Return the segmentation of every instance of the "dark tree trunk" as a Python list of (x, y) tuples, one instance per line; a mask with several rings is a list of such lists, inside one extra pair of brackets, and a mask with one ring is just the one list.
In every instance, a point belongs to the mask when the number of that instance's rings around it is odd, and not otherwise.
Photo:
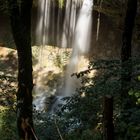
[(16, 45), (18, 56), (18, 83), (17, 102), (17, 122), (18, 132), (20, 140), (32, 140), (36, 139), (34, 136), (33, 126), (32, 113), (32, 90), (33, 86), (32, 67), (32, 62), (31, 43), (31, 16), (32, 0), (22, 0), (19, 4), (17, 0), (9, 0), (9, 10), (10, 15), (12, 32), (14, 40)]
[(107, 140), (114, 140), (114, 132), (113, 117), (113, 97), (109, 96), (104, 96), (104, 100), (103, 107), (104, 107), (103, 114), (103, 118), (104, 130), (103, 128), (104, 134), (104, 138), (102, 139)]
[(122, 90), (121, 94), (122, 100), (126, 98), (128, 95), (128, 91), (130, 86), (131, 78), (132, 69), (131, 58), (131, 54), (132, 44), (131, 46), (133, 31), (135, 20), (137, 9), (137, 0), (128, 0), (127, 4), (127, 8), (124, 24), (124, 29), (122, 41), (123, 42), (122, 47), (121, 53), (122, 67), (122, 85), (121, 83), (122, 87), (121, 90)]

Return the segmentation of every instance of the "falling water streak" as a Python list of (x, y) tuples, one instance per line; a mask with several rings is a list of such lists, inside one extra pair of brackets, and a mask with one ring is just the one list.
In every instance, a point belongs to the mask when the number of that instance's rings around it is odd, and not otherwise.
[(42, 39), (42, 35), (41, 37), (42, 33), (42, 28), (43, 20), (43, 16), (42, 16), (44, 12), (44, 6), (45, 0), (39, 0), (38, 3), (39, 6), (38, 11), (38, 17), (37, 22), (38, 20), (36, 31), (36, 39), (37, 43), (39, 43), (40, 44)]
[(81, 3), (81, 0), (66, 0), (66, 5), (65, 12), (64, 23), (63, 28), (62, 39), (61, 46), (65, 48), (67, 47), (71, 47), (72, 43), (71, 45), (73, 35), (74, 33), (76, 21), (77, 15), (77, 6), (78, 8), (80, 4), (78, 3)]
[[(100, 24), (101, 12), (100, 11), (98, 12), (97, 25), (96, 37), (96, 41), (98, 41), (99, 37), (100, 28)], [(101, 10), (102, 6), (103, 0), (100, 1), (100, 6), (99, 6)]]
[(49, 39), (45, 37), (48, 37), (48, 31), (50, 24), (49, 25), (50, 19), (49, 21), (50, 17), (50, 1), (52, 0), (39, 0), (39, 9), (38, 22), (36, 32), (36, 36), (37, 44), (39, 44), (40, 45), (38, 55), (39, 53), (38, 59), (39, 65), (38, 69), (39, 71), (38, 76), (36, 80), (36, 83), (34, 84), (38, 85), (34, 87), (34, 90), (35, 94), (39, 97), (35, 99), (34, 99), (33, 103), (36, 105), (36, 109), (41, 110), (39, 109), (44, 109), (45, 107), (45, 106), (44, 102), (46, 97), (45, 96), (43, 92), (42, 91), (44, 90), (40, 90), (39, 87), (42, 86), (40, 82), (41, 82), (40, 80), (42, 79), (43, 75), (40, 75), (40, 73), (44, 68), (44, 48), (48, 40)]
[[(39, 0), (38, 4), (39, 6), (38, 10), (39, 8), (38, 12), (39, 13), (38, 16), (38, 20), (36, 32), (36, 38), (37, 44), (39, 44), (40, 45), (42, 41), (42, 37), (43, 31), (42, 33), (42, 28), (44, 21), (44, 16), (41, 16), (45, 14), (43, 14), (44, 12), (44, 7), (46, 0), (42, 0), (42, 3), (41, 0)], [(39, 61), (41, 61), (42, 57), (41, 59), (42, 53), (42, 46), (41, 49), (39, 47), (39, 59), (38, 57)], [(41, 67), (41, 65), (39, 62), (39, 67)]]
[(81, 85), (79, 84), (78, 86), (78, 79), (71, 77), (72, 74), (76, 72), (78, 72), (78, 63), (81, 56), (87, 54), (89, 49), (90, 43), (90, 39), (91, 31), (92, 19), (91, 21), (92, 14), (93, 0), (84, 0), (83, 3), (77, 22), (76, 26), (74, 39), (73, 42), (73, 49), (71, 57), (68, 65), (67, 68), (65, 82), (65, 86), (62, 93), (63, 95), (68, 96), (72, 95), (76, 89), (77, 88)]
[(52, 33), (52, 42), (55, 42), (55, 2), (53, 0), (53, 4), (51, 5), (53, 5), (52, 10), (52, 20), (51, 27), (52, 25), (52, 30), (50, 34)]
[(58, 46), (62, 45), (60, 44), (61, 38), (61, 32), (59, 31), (61, 31), (60, 27), (61, 29), (62, 16), (62, 7), (59, 7), (58, 10), (57, 24), (57, 29), (56, 38), (56, 42), (57, 46)]
[(46, 40), (45, 35), (47, 23), (46, 22), (47, 15), (46, 11), (48, 10), (48, 7), (45, 6), (47, 6), (49, 1), (47, 0), (39, 0), (39, 4), (38, 2), (39, 7), (38, 22), (36, 32), (36, 36), (37, 44), (41, 45), (40, 46), (39, 53), (39, 59), (38, 57), (39, 61), (39, 67), (41, 68), (43, 64), (42, 65), (43, 59), (43, 50)]
[(41, 36), (42, 36), (41, 44), (39, 52), (39, 68), (42, 69), (43, 65), (43, 59), (44, 59), (43, 55), (43, 51), (45, 43), (45, 39), (46, 41), (45, 37), (45, 33), (46, 21), (45, 20), (46, 16), (46, 12), (47, 8), (46, 7), (47, 2), (48, 1), (44, 0), (44, 5), (43, 9), (44, 7), (44, 12), (43, 13), (45, 14), (42, 15), (43, 19), (42, 26), (42, 32)]
[(88, 53), (90, 44), (89, 45), (90, 41), (91, 31), (92, 19), (91, 21), (92, 16), (92, 12), (93, 0), (84, 0), (83, 3), (82, 8), (81, 8), (77, 23), (76, 28), (75, 35), (74, 40), (75, 38), (74, 43), (75, 43), (74, 46), (75, 46), (74, 49), (78, 49), (79, 52), (83, 54), (84, 54)]
[[(38, 42), (40, 46), (39, 53), (39, 59), (38, 57), (40, 68), (42, 68), (43, 67), (44, 57), (43, 51), (45, 46), (48, 44), (49, 38), (48, 40), (49, 34), (49, 32), (50, 26), (54, 24), (54, 17), (53, 18), (49, 17), (51, 16), (51, 4), (52, 4), (54, 8), (54, 1), (50, 0), (39, 0), (39, 9), (38, 22), (36, 32), (37, 44)], [(53, 14), (52, 12), (53, 16), (55, 13), (54, 14), (54, 10), (53, 8)], [(53, 20), (53, 24), (51, 23)]]
[(44, 9), (45, 9), (44, 16), (44, 24), (42, 28), (44, 30), (43, 35), (43, 40), (42, 44), (44, 45), (48, 42), (45, 41), (48, 41), (46, 37), (48, 37), (48, 32), (49, 26), (50, 22), (49, 24), (50, 20), (49, 21), (50, 17), (50, 0), (46, 0), (45, 6)]
[[(76, 6), (77, 0), (73, 1), (72, 0), (71, 11), (72, 11), (70, 16), (70, 20), (69, 33), (70, 40), (68, 41), (71, 42), (72, 40), (72, 38), (75, 30), (76, 18)], [(69, 44), (70, 44), (70, 43), (69, 42)]]
[(67, 47), (67, 38), (66, 40), (68, 32), (68, 27), (67, 29), (69, 21), (70, 9), (70, 4), (71, 0), (67, 0), (69, 1), (66, 0), (66, 4), (65, 13), (64, 23), (63, 28), (62, 41), (61, 45), (62, 44), (61, 46), (63, 47)]

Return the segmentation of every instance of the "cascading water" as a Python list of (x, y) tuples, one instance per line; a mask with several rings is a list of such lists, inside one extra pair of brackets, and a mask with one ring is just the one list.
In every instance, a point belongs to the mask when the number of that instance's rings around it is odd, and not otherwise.
[(37, 43), (39, 43), (41, 45), (46, 45), (44, 44), (48, 41), (47, 38), (49, 32), (50, 18), (50, 6), (51, 0), (39, 0), (38, 5), (39, 5), (38, 16), (38, 22), (36, 32), (36, 37)]
[(72, 43), (73, 36), (74, 34), (75, 28), (77, 17), (78, 10), (77, 10), (80, 6), (82, 1), (80, 0), (66, 0), (65, 16), (64, 21), (63, 30), (62, 37), (62, 41), (61, 46), (65, 48), (67, 47), (71, 47)]
[[(61, 7), (57, 9), (56, 6), (56, 1), (52, 0), (39, 0), (39, 16), (37, 28), (37, 43), (43, 47), (40, 47), (40, 53), (39, 60), (40, 66), (39, 70), (44, 68), (43, 62), (45, 61), (45, 57), (43, 51), (44, 47), (46, 47), (46, 45), (54, 44), (56, 45), (61, 44), (62, 47), (68, 47), (72, 48), (72, 54), (67, 67), (65, 74), (64, 86), (61, 91), (60, 96), (71, 96), (80, 83), (78, 79), (75, 77), (71, 77), (71, 74), (78, 72), (78, 65), (81, 58), (82, 57), (86, 54), (87, 54), (89, 49), (90, 43), (91, 28), (92, 22), (92, 14), (93, 0), (81, 0), (66, 0), (65, 3), (65, 15), (63, 20), (62, 16), (63, 17), (62, 7)], [(35, 91), (38, 95), (39, 97), (33, 101), (36, 106), (38, 106), (38, 110), (46, 108), (45, 107), (45, 105), (44, 105), (46, 93), (43, 89), (40, 89), (35, 87)], [(43, 78), (43, 74), (37, 78), (36, 83), (37, 87), (43, 83), (39, 81)], [(55, 108), (55, 104), (54, 102), (53, 108)], [(60, 32), (61, 28), (64, 31)], [(60, 102), (59, 98), (58, 96), (58, 101)]]
[[(45, 46), (48, 41), (49, 29), (50, 23), (50, 19), (51, 7), (50, 9), (51, 4), (51, 0), (39, 0), (38, 3), (39, 7), (38, 16), (38, 21), (36, 31), (36, 41), (39, 46), (38, 57), (39, 66), (36, 68), (38, 72), (38, 76), (35, 80), (35, 85), (33, 91), (34, 92), (36, 96), (34, 100), (33, 99), (33, 104), (35, 105), (37, 110), (44, 110), (45, 106), (46, 95), (45, 88), (44, 90), (42, 81), (43, 77), (43, 73), (41, 71), (45, 70), (43, 69), (45, 68), (43, 63), (45, 58), (44, 57), (44, 53), (43, 51)], [(53, 18), (52, 19), (53, 21)], [(53, 25), (52, 26), (53, 28)]]
[(87, 53), (89, 51), (91, 31), (92, 19), (92, 12), (93, 0), (84, 0), (83, 3), (82, 8), (81, 8), (77, 23), (75, 31), (74, 44), (74, 52), (78, 53), (77, 52), (84, 54), (83, 55)]
[(91, 30), (92, 20), (92, 14), (93, 0), (84, 0), (79, 15), (76, 26), (74, 34), (73, 43), (72, 45), (73, 49), (71, 57), (67, 68), (65, 82), (65, 86), (63, 90), (63, 95), (68, 96), (72, 95), (76, 89), (77, 88), (79, 87), (79, 80), (75, 77), (71, 77), (72, 74), (76, 72), (78, 72), (78, 67), (77, 67), (80, 60), (81, 56), (86, 54), (87, 52), (88, 54), (90, 43)]

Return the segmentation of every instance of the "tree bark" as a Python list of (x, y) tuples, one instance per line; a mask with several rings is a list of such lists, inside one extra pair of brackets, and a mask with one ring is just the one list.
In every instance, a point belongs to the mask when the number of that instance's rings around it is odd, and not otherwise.
[(113, 117), (113, 97), (109, 96), (104, 96), (104, 100), (103, 107), (104, 107), (103, 114), (103, 122), (104, 126), (103, 131), (104, 135), (103, 140), (114, 140), (114, 132)]
[(9, 11), (11, 22), (11, 27), (14, 40), (16, 45), (18, 57), (18, 83), (17, 102), (17, 125), (19, 137), (20, 140), (35, 140), (34, 132), (33, 128), (32, 111), (32, 90), (33, 86), (32, 67), (32, 62), (31, 43), (31, 16), (32, 0), (21, 0), (19, 4), (17, 0), (9, 0)]
[(122, 40), (122, 44), (123, 42), (121, 52), (122, 68), (122, 73), (121, 77), (122, 81), (121, 86), (122, 86), (121, 90), (121, 94), (122, 100), (126, 98), (128, 95), (129, 88), (131, 80), (132, 67), (131, 60), (131, 55), (132, 43), (131, 45), (132, 39), (133, 31), (135, 20), (137, 9), (137, 0), (128, 0), (127, 3), (127, 8), (124, 24), (124, 30)]

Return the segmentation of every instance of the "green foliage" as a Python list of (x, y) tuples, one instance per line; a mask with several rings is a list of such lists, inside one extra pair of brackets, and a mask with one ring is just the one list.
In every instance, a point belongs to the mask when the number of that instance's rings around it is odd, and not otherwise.
[(101, 140), (102, 138), (100, 134), (99, 132), (98, 134), (98, 132), (87, 129), (88, 130), (84, 130), (81, 134), (80, 132), (78, 133), (72, 133), (68, 134), (68, 136), (64, 139), (69, 140)]
[[(13, 140), (17, 139), (16, 119), (15, 102), (16, 86), (15, 81), (16, 83), (16, 79), (13, 75), (15, 74), (8, 72), (11, 71), (10, 66), (9, 66), (7, 71), (5, 68), (7, 66), (3, 65), (9, 61), (5, 62), (6, 61), (2, 62), (1, 60), (0, 67), (1, 65), (0, 78), (0, 139), (3, 140)], [(13, 56), (13, 52), (10, 52), (8, 55), (6, 60), (10, 60), (10, 63), (10, 64), (14, 62), (15, 61), (11, 61), (11, 60), (15, 60)], [(11, 58), (13, 59), (10, 59)]]
[(56, 67), (62, 68), (63, 64), (61, 60), (61, 56), (60, 55), (56, 55), (56, 59), (55, 59), (54, 63)]
[[(82, 140), (86, 140), (87, 138), (93, 140), (100, 140), (102, 135), (102, 97), (106, 94), (116, 95), (118, 93), (120, 86), (119, 81), (117, 85), (116, 79), (117, 81), (121, 80), (117, 77), (119, 71), (118, 69), (119, 65), (119, 61), (115, 61), (109, 62), (111, 61), (100, 60), (102, 61), (95, 61), (90, 63), (89, 68), (88, 70), (78, 73), (73, 74), (75, 75), (82, 80), (82, 85), (83, 85), (76, 93), (76, 94), (71, 97), (67, 97), (65, 98), (66, 104), (62, 106), (61, 110), (57, 112), (57, 118), (59, 126), (61, 133), (64, 138), (65, 139), (72, 140), (77, 139)], [(45, 123), (48, 128), (44, 129), (47, 131), (46, 129), (48, 129), (54, 132), (56, 132), (54, 137), (58, 136), (56, 129), (54, 126), (53, 120), (52, 124), (47, 122)], [(89, 77), (88, 75), (90, 71), (94, 70), (95, 69), (99, 71), (93, 77)], [(112, 74), (114, 79), (110, 78), (111, 73)], [(51, 136), (45, 135), (46, 139)], [(117, 71), (116, 73), (113, 73), (112, 70)], [(116, 83), (117, 88), (113, 87)], [(55, 140), (57, 138), (50, 138)], [(113, 86), (110, 86), (112, 82)], [(46, 120), (48, 119), (43, 119)]]
[[(71, 99), (70, 104), (66, 105), (69, 110), (69, 115), (67, 116), (72, 116), (79, 119), (82, 127), (80, 128), (82, 133), (83, 132), (88, 129), (90, 130), (98, 128), (98, 132), (98, 133), (102, 134), (102, 99), (104, 95), (110, 95), (114, 97), (114, 117), (115, 133), (115, 137), (120, 140), (123, 139), (128, 139), (132, 140), (132, 139), (136, 140), (139, 139), (140, 135), (138, 131), (140, 128), (140, 114), (138, 101), (139, 99), (139, 88), (140, 88), (138, 79), (136, 78), (138, 75), (138, 69), (139, 60), (131, 60), (127, 62), (128, 69), (124, 71), (124, 70), (121, 69), (121, 62), (118, 60), (98, 60), (96, 61), (92, 61), (89, 65), (89, 69), (85, 71), (78, 73), (74, 74), (79, 78), (83, 77), (82, 78), (82, 83), (83, 85), (79, 91), (77, 97), (73, 97), (73, 99)], [(133, 82), (129, 83), (129, 88), (132, 87), (133, 89), (133, 94), (131, 93), (135, 98), (130, 98), (129, 94), (126, 98), (122, 100), (125, 102), (122, 102), (121, 91), (121, 75), (126, 73), (129, 71), (130, 63), (133, 65), (132, 77), (132, 81)], [(136, 101), (137, 98), (137, 104), (134, 104), (127, 109), (120, 108), (129, 100), (132, 103)], [(87, 77), (88, 73), (93, 70), (97, 70), (96, 75), (92, 77)], [(84, 97), (81, 96), (84, 94)], [(69, 117), (66, 119), (70, 119)], [(98, 126), (100, 123), (99, 128)]]
[(136, 104), (138, 105), (139, 104), (140, 106), (140, 91), (135, 91), (131, 89), (128, 94), (131, 96), (134, 96), (132, 97), (136, 98)]
[[(62, 136), (66, 140), (101, 140), (103, 132), (103, 96), (108, 95), (113, 96), (114, 100), (114, 117), (115, 134), (115, 138), (121, 140), (136, 140), (140, 139), (139, 128), (140, 130), (140, 117), (139, 104), (133, 104), (126, 109), (122, 107), (124, 103), (128, 100), (133, 103), (139, 98), (139, 87), (140, 89), (138, 77), (139, 74), (137, 70), (139, 61), (132, 61), (133, 67), (132, 77), (132, 81), (129, 85), (130, 90), (127, 97), (122, 102), (121, 91), (121, 78), (122, 72), (128, 72), (121, 69), (121, 62), (118, 60), (95, 60), (89, 63), (88, 70), (82, 71), (79, 73), (74, 73), (75, 76), (80, 79), (82, 83), (82, 87), (76, 91), (76, 94), (70, 97), (64, 97), (66, 104), (62, 105), (61, 110), (58, 111), (54, 116), (46, 113), (45, 115), (38, 117), (38, 123), (36, 123), (37, 130), (39, 137), (41, 133), (42, 140), (49, 139), (53, 140), (60, 139), (60, 136), (58, 132), (57, 127), (58, 127)], [(91, 76), (90, 73), (93, 71), (97, 71)], [(56, 125), (55, 120), (57, 120), (57, 124)], [(130, 66), (128, 61), (128, 67)], [(130, 98), (132, 96), (135, 98)], [(42, 122), (41, 124), (40, 119)], [(40, 118), (43, 117), (45, 118)]]
[(59, 8), (63, 8), (64, 6), (64, 4), (65, 0), (57, 0), (58, 2)]
[(116, 126), (114, 127), (118, 128), (116, 130), (116, 135), (117, 139), (124, 140), (129, 140), (127, 139), (134, 140), (138, 140), (140, 137), (139, 131), (140, 127), (140, 118), (139, 120), (140, 116), (140, 112), (138, 108), (136, 107), (135, 107), (125, 110), (124, 109), (118, 117), (115, 124)]
[[(9, 14), (9, 0), (0, 0), (0, 11), (5, 12), (3, 13)], [(21, 0), (17, 0), (17, 3), (20, 4), (21, 4)], [(14, 8), (15, 5), (13, 3), (12, 7)], [(11, 6), (11, 5), (10, 4), (10, 6)]]
[(54, 122), (53, 118), (49, 117), (46, 113), (40, 112), (36, 112), (34, 115), (34, 117), (35, 129), (38, 136), (41, 140), (52, 139), (50, 140), (55, 140), (59, 138)]
[(58, 67), (63, 70), (65, 66), (67, 63), (68, 59), (70, 56), (70, 52), (66, 51), (64, 51), (60, 54), (57, 54), (54, 60), (54, 64), (57, 68)]
[(6, 0), (0, 0), (0, 11), (7, 12), (8, 10), (8, 1)]
[(16, 124), (16, 113), (14, 112), (12, 111), (14, 110), (3, 108), (4, 109), (0, 108), (0, 139), (3, 140), (13, 140), (17, 139), (17, 135)]

